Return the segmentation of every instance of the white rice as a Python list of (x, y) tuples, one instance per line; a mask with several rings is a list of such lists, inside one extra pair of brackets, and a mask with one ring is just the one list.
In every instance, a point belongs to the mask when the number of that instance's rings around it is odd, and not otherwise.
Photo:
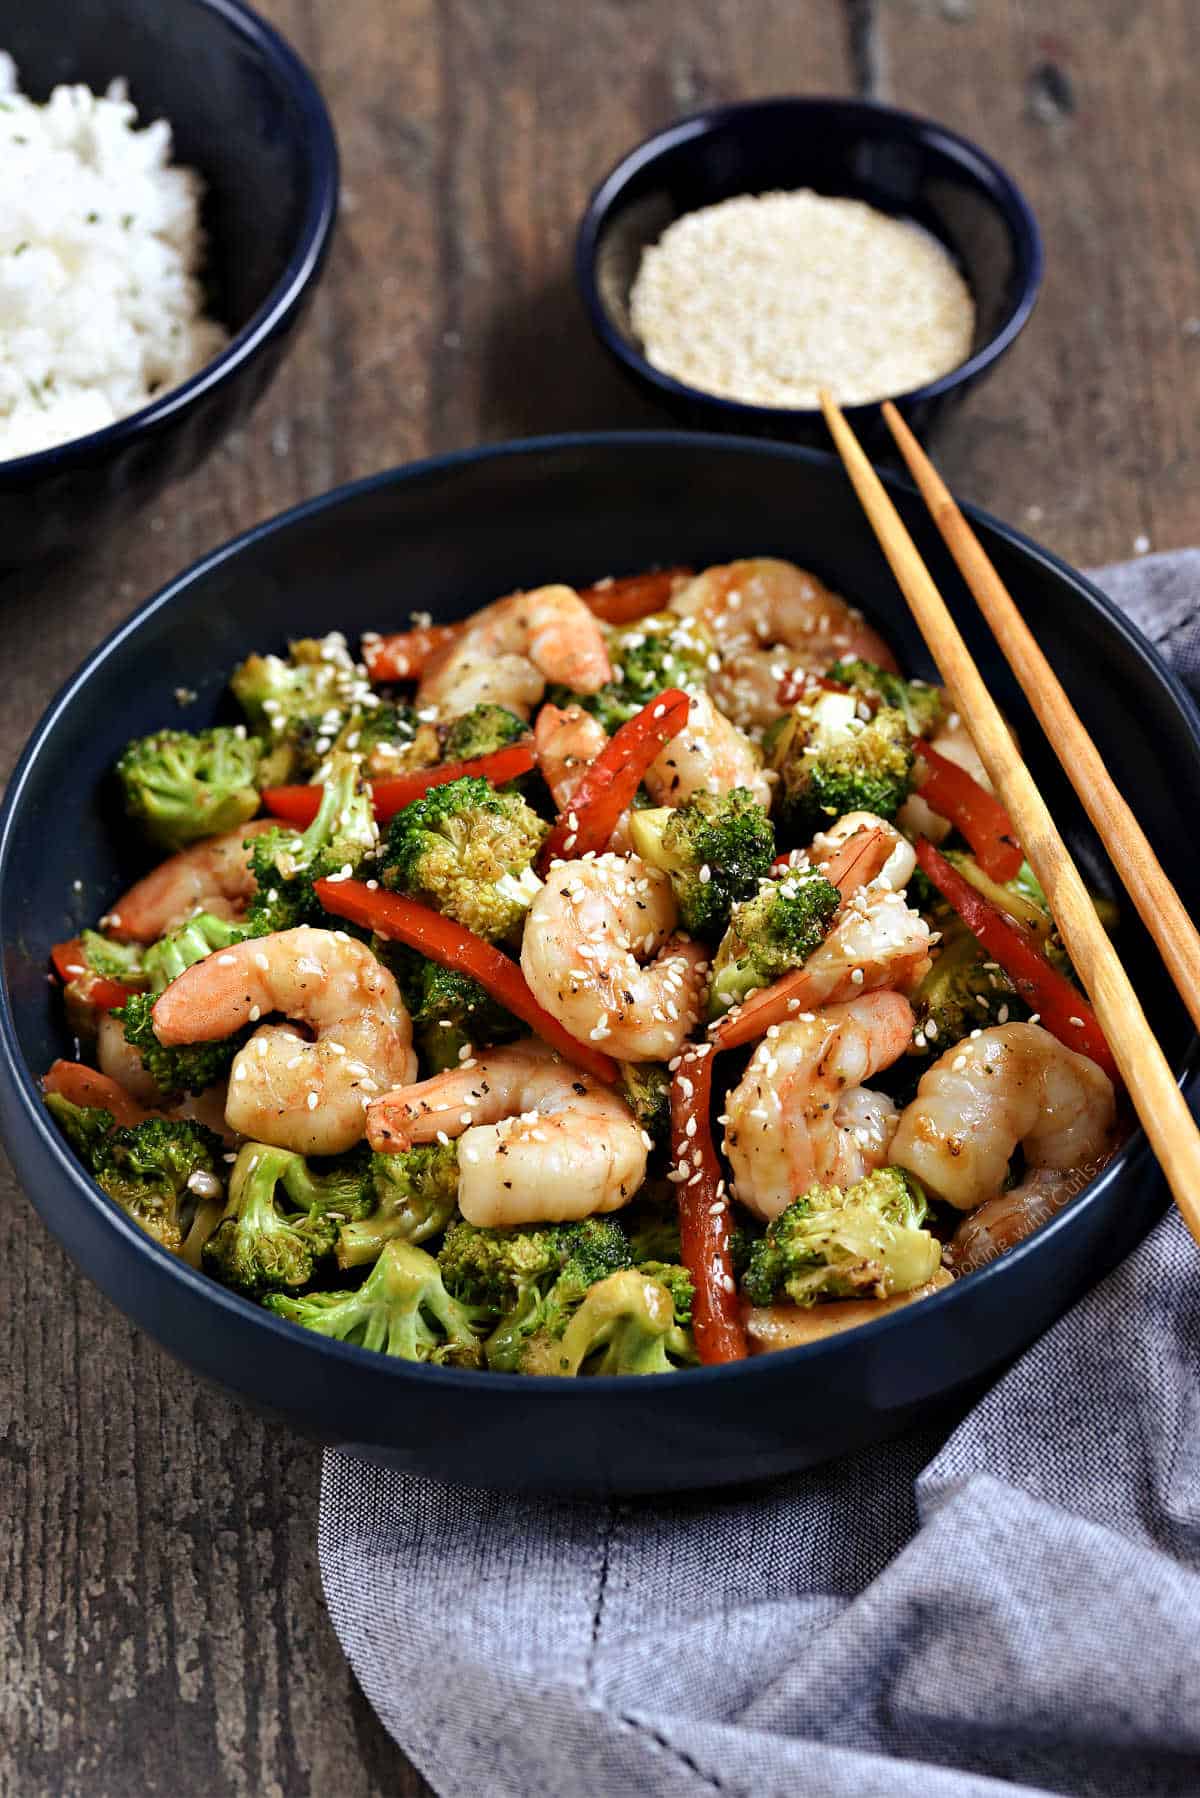
[(843, 404), (864, 403), (912, 390), (947, 372), (970, 355), (975, 309), (969, 289), (943, 246), (917, 225), (884, 214), (863, 202), (800, 190), (734, 198), (681, 216), (644, 255), (631, 293), (631, 319), (651, 365), (701, 390), (754, 405), (810, 408), (824, 386)]
[(192, 170), (170, 166), (171, 129), (164, 120), (137, 130), (137, 113), (119, 80), (101, 97), (82, 86), (60, 86), (44, 105), (20, 95), (13, 60), (0, 51), (0, 461), (41, 450), (102, 428), (144, 406), (209, 362), (227, 340), (223, 328), (202, 316), (202, 292), (197, 278), (204, 250), (198, 212), (203, 183)]

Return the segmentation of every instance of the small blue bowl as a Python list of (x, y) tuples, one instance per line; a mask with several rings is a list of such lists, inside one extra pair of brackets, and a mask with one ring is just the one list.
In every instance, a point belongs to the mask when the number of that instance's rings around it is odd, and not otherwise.
[[(977, 313), (971, 357), (934, 382), (891, 398), (922, 436), (1006, 353), (1032, 313), (1044, 269), (1041, 239), (1033, 212), (1010, 176), (971, 142), (934, 122), (873, 103), (846, 99), (780, 97), (713, 109), (677, 122), (633, 149), (596, 188), (582, 219), (576, 245), (576, 279), (593, 328), (604, 346), (645, 393), (689, 425), (824, 446), (828, 436), (819, 410), (757, 406), (713, 395), (675, 379), (649, 364), (630, 322), (629, 296), (643, 253), (677, 217), (738, 195), (810, 188), (821, 194), (854, 198), (925, 227), (950, 251), (972, 291)], [(877, 403), (845, 408), (856, 433), (876, 452), (895, 453)]]
[(202, 218), (208, 241), (205, 271), (207, 310), (225, 325), (231, 341), (214, 360), (183, 384), (110, 427), (38, 453), (0, 462), (0, 569), (10, 569), (88, 545), (179, 477), (190, 473), (226, 434), (242, 423), (271, 380), (322, 269), (338, 206), (338, 157), (332, 123), (312, 77), (283, 38), (237, 0), (0, 0), (0, 44), (17, 62), (22, 92), (42, 99), (60, 82), (81, 82), (100, 92), (116, 77), (126, 78), (142, 124), (162, 116), (173, 126), (175, 160), (200, 171), (207, 188)]

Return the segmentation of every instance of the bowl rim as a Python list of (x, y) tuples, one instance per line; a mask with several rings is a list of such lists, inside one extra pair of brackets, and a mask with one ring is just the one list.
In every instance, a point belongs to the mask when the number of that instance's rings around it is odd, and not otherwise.
[(296, 100), (304, 117), (308, 190), (303, 218), (284, 270), (249, 320), (232, 336), (219, 353), (187, 379), (129, 415), (99, 429), (23, 455), (0, 460), (0, 480), (59, 472), (69, 459), (118, 450), (140, 432), (158, 429), (248, 363), (285, 327), (323, 264), (337, 217), (340, 185), (339, 154), (332, 118), (313, 74), (285, 37), (242, 0), (184, 0), (218, 16), (230, 30), (251, 42)]
[[(738, 435), (677, 430), (572, 432), (525, 438), (445, 453), (396, 466), (317, 495), (235, 536), (176, 575), (103, 639), (50, 700), (12, 773), (0, 811), (0, 895), (6, 886), (16, 820), (37, 759), (67, 706), (98, 676), (110, 656), (148, 621), (212, 571), (254, 544), (365, 494), (410, 485), (488, 461), (563, 452), (658, 450), (725, 453), (790, 460), (796, 464), (837, 471), (841, 464), (832, 452)], [(103, 1218), (106, 1227), (185, 1291), (314, 1354), (400, 1381), (421, 1377), (445, 1389), (479, 1391), (483, 1382), (547, 1400), (587, 1392), (596, 1403), (629, 1385), (622, 1376), (597, 1376), (581, 1381), (409, 1363), (315, 1335), (187, 1265), (148, 1236), (87, 1175), (48, 1115), (34, 1074), (20, 1052), (6, 966), (0, 961), (0, 1077), (15, 1095), (25, 1120), (78, 1198)], [(1097, 1177), (1064, 1209), (1021, 1244), (919, 1302), (922, 1316), (963, 1306), (983, 1283), (1006, 1281), (1018, 1285), (1026, 1261), (1072, 1227), (1083, 1206), (1093, 1206), (1118, 1178), (1154, 1171), (1148, 1140), (1138, 1126)], [(1200, 747), (1200, 708), (1148, 639), (1106, 595), (1059, 557), (981, 509), (963, 502), (965, 515), (1078, 592), (1109, 624), (1171, 694)], [(817, 1342), (728, 1364), (704, 1366), (644, 1378), (660, 1386), (686, 1378), (693, 1390), (703, 1381), (750, 1378), (755, 1367), (796, 1371), (842, 1353), (850, 1340), (880, 1343), (914, 1315), (904, 1306), (886, 1316)], [(1186, 1092), (1200, 1076), (1200, 1037), (1193, 1033), (1182, 1057), (1178, 1081)], [(916, 497), (914, 484), (892, 470), (877, 470), (886, 486), (906, 499)]]
[[(682, 117), (638, 143), (613, 166), (593, 190), (582, 215), (575, 241), (575, 281), (594, 333), (612, 354), (671, 401), (713, 407), (712, 430), (739, 419), (769, 427), (811, 428), (822, 417), (819, 408), (773, 407), (708, 392), (657, 369), (615, 324), (600, 295), (596, 272), (597, 251), (612, 205), (631, 178), (666, 153), (731, 124), (746, 115), (778, 109), (853, 115), (876, 128), (876, 135), (913, 138), (946, 154), (982, 187), (1004, 219), (1015, 247), (1017, 295), (1003, 323), (979, 350), (933, 381), (883, 398), (910, 409), (938, 399), (982, 374), (1006, 353), (1029, 320), (1039, 297), (1044, 271), (1044, 245), (1035, 213), (1020, 187), (1003, 166), (968, 137), (924, 115), (852, 96), (779, 94), (707, 108)], [(845, 415), (854, 422), (875, 416), (883, 399), (844, 406)]]

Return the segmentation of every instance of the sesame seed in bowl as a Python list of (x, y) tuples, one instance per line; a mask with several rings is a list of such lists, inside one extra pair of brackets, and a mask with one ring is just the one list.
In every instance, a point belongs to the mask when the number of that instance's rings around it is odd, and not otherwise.
[(690, 425), (823, 446), (829, 441), (815, 392), (830, 386), (866, 447), (886, 454), (892, 449), (878, 401), (893, 398), (912, 428), (924, 437), (1009, 349), (1032, 312), (1042, 276), (1042, 250), (1036, 221), (1013, 180), (978, 147), (934, 122), (858, 100), (782, 97), (723, 107), (679, 121), (632, 150), (597, 187), (581, 220), (576, 247), (576, 281), (595, 333), (623, 371), (647, 396)]
[(731, 198), (680, 217), (644, 252), (630, 295), (630, 316), (648, 361), (658, 370), (712, 394), (758, 406), (813, 408), (826, 387), (841, 404), (868, 404), (938, 379), (968, 358), (974, 332), (975, 308), (969, 287), (943, 244), (917, 224), (892, 217), (862, 201), (803, 190)]

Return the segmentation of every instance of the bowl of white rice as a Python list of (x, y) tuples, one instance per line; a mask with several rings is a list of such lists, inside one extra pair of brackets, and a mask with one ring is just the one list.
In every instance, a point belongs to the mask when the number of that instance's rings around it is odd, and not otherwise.
[(333, 127), (312, 77), (282, 39), (235, 0), (0, 0), (0, 571), (92, 545), (105, 530), (192, 468), (243, 419), (265, 389), (320, 274), (336, 214), (338, 171)]
[(715, 109), (677, 122), (631, 151), (596, 188), (579, 229), (575, 262), (581, 296), (600, 341), (641, 389), (685, 422), (803, 442), (826, 440), (817, 395), (828, 388), (874, 449), (888, 442), (879, 403), (891, 398), (923, 434), (999, 360), (1028, 320), (1041, 282), (1042, 254), (1037, 222), (1012, 179), (975, 145), (931, 121), (854, 99), (775, 98)]

